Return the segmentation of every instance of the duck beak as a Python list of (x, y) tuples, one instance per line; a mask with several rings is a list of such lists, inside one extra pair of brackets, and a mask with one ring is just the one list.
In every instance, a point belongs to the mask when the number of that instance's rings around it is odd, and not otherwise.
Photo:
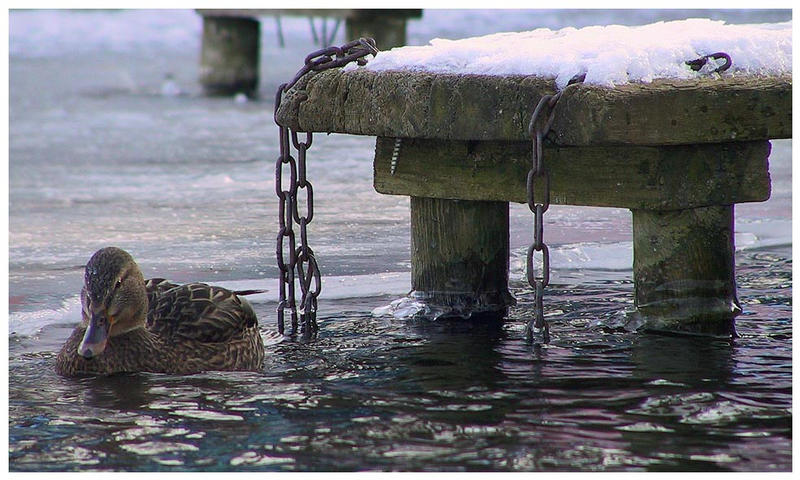
[(78, 354), (87, 359), (90, 359), (99, 355), (104, 351), (107, 342), (109, 327), (109, 320), (104, 312), (93, 312), (91, 320), (87, 328), (84, 336), (78, 348)]

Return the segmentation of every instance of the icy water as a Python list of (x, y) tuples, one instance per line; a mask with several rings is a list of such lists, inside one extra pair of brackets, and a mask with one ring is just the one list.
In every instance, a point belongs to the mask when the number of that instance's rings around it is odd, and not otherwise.
[[(640, 470), (783, 471), (791, 470), (792, 368), (791, 141), (774, 141), (770, 164), (774, 192), (769, 202), (736, 206), (737, 282), (744, 312), (736, 323), (741, 338), (730, 340), (643, 335), (612, 328), (632, 305), (630, 213), (626, 210), (553, 206), (546, 217), (546, 233), (554, 270), (546, 301), (554, 338), (548, 346), (525, 343), (523, 329), (531, 313), (531, 292), (523, 280), (522, 259), (532, 223), (526, 206), (512, 205), (512, 289), (519, 302), (503, 325), (416, 322), (372, 315), (372, 311), (407, 293), (410, 284), (408, 199), (376, 194), (372, 188), (373, 138), (317, 135), (309, 155), (317, 209), (310, 235), (324, 274), (319, 338), (309, 342), (277, 337), (275, 330), (276, 269), (273, 258), (277, 204), (272, 183), (277, 135), (272, 120), (272, 92), (301, 66), (303, 56), (314, 48), (307, 19), (282, 19), (287, 48), (278, 48), (274, 19), (263, 21), (261, 101), (202, 98), (197, 87), (200, 21), (192, 11), (62, 12), (16, 11), (10, 13), (9, 323), (9, 464), (11, 471), (164, 470), (322, 470), (623, 471)], [(64, 380), (53, 373), (55, 352), (79, 319), (82, 266), (95, 250), (110, 243), (130, 250), (147, 275), (269, 290), (252, 298), (268, 346), (263, 372), (176, 376), (141, 374)], [(409, 25), (409, 43), (422, 44), (434, 37), (457, 38), (500, 31), (616, 23), (642, 24), (664, 19), (703, 17), (746, 23), (790, 20), (789, 11), (428, 11)], [(161, 94), (168, 73), (185, 93), (176, 97)]]

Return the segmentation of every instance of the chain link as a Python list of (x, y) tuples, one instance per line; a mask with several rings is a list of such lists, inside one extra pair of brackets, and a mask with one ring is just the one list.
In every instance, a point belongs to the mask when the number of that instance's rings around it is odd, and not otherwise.
[[(308, 243), (308, 225), (312, 222), (314, 214), (313, 186), (307, 178), (307, 152), (313, 141), (312, 132), (305, 132), (305, 140), (301, 141), (298, 132), (278, 124), (277, 115), (283, 95), (304, 75), (312, 71), (319, 71), (343, 66), (354, 61), (361, 65), (366, 64), (366, 56), (379, 53), (374, 40), (370, 38), (361, 38), (339, 47), (329, 47), (313, 52), (306, 57), (305, 64), (290, 82), (281, 85), (276, 92), (275, 105), (275, 121), (279, 128), (279, 143), (280, 153), (275, 165), (275, 190), (279, 200), (278, 223), (279, 227), (276, 244), (276, 258), (279, 271), (279, 291), (277, 311), (279, 333), (284, 334), (286, 310), (290, 311), (292, 335), (296, 334), (300, 325), (303, 338), (313, 337), (317, 331), (316, 313), (318, 308), (318, 297), (321, 291), (321, 273), (313, 250)], [(301, 294), (299, 309), (297, 304), (295, 278), (299, 283)], [(301, 212), (299, 199), (301, 191), (304, 195), (305, 211)], [(300, 243), (298, 247), (295, 225), (300, 229)], [(291, 153), (292, 147), (296, 152), (296, 158)], [(284, 186), (286, 179), (289, 184)]]
[[(527, 204), (534, 218), (534, 240), (527, 250), (526, 261), (526, 277), (528, 282), (534, 289), (534, 315), (526, 327), (526, 338), (532, 342), (534, 334), (540, 334), (544, 343), (549, 342), (549, 326), (544, 317), (543, 300), (544, 289), (550, 282), (550, 258), (549, 249), (544, 240), (544, 214), (550, 207), (550, 179), (549, 172), (544, 163), (543, 152), (543, 143), (549, 132), (555, 118), (555, 106), (569, 86), (582, 82), (586, 75), (572, 77), (566, 88), (555, 94), (542, 96), (533, 113), (528, 128), (528, 132), (532, 139), (532, 152), (531, 167), (526, 178)], [(541, 252), (542, 260), (541, 276), (537, 276), (534, 258), (536, 252)], [(538, 180), (542, 184), (540, 189), (536, 185)], [(540, 190), (540, 200), (536, 198)]]
[(362, 66), (367, 63), (366, 55), (377, 55), (379, 51), (376, 46), (374, 39), (370, 38), (360, 38), (360, 39), (349, 42), (339, 47), (333, 46), (321, 49), (310, 53), (305, 59), (305, 65), (300, 69), (292, 80), (286, 84), (282, 85), (279, 89), (279, 91), (287, 92), (298, 80), (310, 71), (319, 71), (343, 66), (355, 61), (358, 65)]

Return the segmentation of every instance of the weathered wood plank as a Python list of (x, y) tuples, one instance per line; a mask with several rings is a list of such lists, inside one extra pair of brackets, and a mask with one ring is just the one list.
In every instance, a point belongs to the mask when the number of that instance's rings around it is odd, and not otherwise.
[[(551, 204), (619, 207), (635, 209), (667, 210), (768, 200), (770, 193), (770, 181), (768, 169), (769, 142), (756, 141), (686, 146), (568, 147), (544, 148), (544, 158), (551, 177)], [(526, 202), (526, 178), (531, 162), (531, 142), (474, 142), (402, 139), (395, 171), (392, 175), (392, 157), (395, 139), (378, 137), (374, 165), (374, 187), (379, 193), (454, 199)]]
[(792, 137), (791, 76), (783, 77), (762, 77), (734, 78), (721, 80), (706, 78), (694, 82), (660, 81), (645, 85), (628, 84), (613, 89), (589, 88), (575, 88), (573, 94), (563, 96), (564, 104), (559, 107), (554, 125), (569, 125), (555, 130), (561, 138), (555, 140), (558, 144), (575, 145), (594, 143), (670, 144), (715, 143)]
[[(521, 141), (529, 138), (527, 127), (531, 113), (541, 96), (555, 91), (553, 80), (531, 77), (432, 74), (423, 72), (377, 72), (357, 68), (353, 71), (331, 70), (308, 75), (294, 86), (297, 91), (285, 96), (277, 117), (280, 123), (302, 131), (333, 132), (386, 137)], [(612, 88), (584, 85), (573, 87), (562, 98), (552, 129), (554, 143), (563, 146), (609, 145), (672, 145), (791, 138), (791, 75), (779, 77), (740, 77), (704, 78), (688, 81), (657, 81), (647, 84), (631, 84)]]

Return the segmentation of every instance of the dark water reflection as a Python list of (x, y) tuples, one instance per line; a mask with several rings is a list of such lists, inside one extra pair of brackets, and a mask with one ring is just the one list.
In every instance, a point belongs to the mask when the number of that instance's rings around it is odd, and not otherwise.
[[(522, 328), (529, 310), (528, 293), (519, 285), (515, 292), (520, 302), (506, 324), (474, 326), (407, 322), (370, 317), (368, 311), (382, 300), (326, 302), (320, 338), (311, 342), (271, 341), (263, 373), (211, 373), (185, 377), (149, 374), (67, 380), (52, 375), (53, 353), (24, 354), (10, 360), (10, 464), (12, 470), (501, 470), (727, 470), (788, 471), (791, 466), (791, 332), (791, 257), (780, 252), (773, 254), (749, 254), (739, 263), (740, 292), (746, 311), (737, 324), (741, 337), (732, 341), (630, 334), (598, 326), (598, 318), (615, 316), (630, 301), (632, 286), (626, 281), (550, 290), (550, 306), (563, 312), (553, 322), (554, 339), (550, 345), (527, 345)], [(262, 319), (270, 316), (271, 307), (263, 305)]]

